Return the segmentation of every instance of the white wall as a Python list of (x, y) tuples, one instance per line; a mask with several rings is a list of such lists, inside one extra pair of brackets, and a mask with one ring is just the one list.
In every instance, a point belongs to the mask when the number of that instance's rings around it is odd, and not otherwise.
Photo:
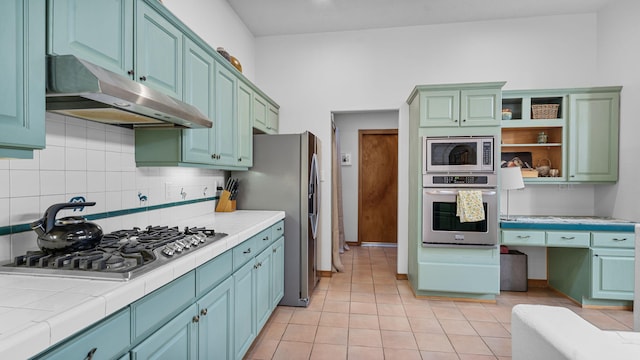
[(640, 44), (637, 40), (637, 34), (640, 34), (640, 2), (636, 0), (619, 0), (600, 13), (598, 19), (598, 73), (602, 82), (614, 85), (623, 85), (620, 114), (621, 118), (620, 133), (620, 181), (615, 185), (599, 187), (596, 192), (596, 209), (597, 213), (640, 222), (640, 193), (638, 189), (638, 180), (640, 176), (640, 168), (638, 164), (638, 154), (640, 154), (640, 145), (638, 138), (640, 131), (640, 123), (637, 119), (640, 107)]
[(358, 198), (359, 136), (359, 130), (368, 129), (398, 129), (398, 119), (399, 113), (396, 109), (391, 111), (359, 112), (339, 113), (334, 115), (334, 119), (339, 131), (340, 148), (341, 153), (349, 153), (351, 156), (351, 166), (341, 166), (342, 172), (342, 191), (345, 238), (347, 242), (358, 242)]
[(255, 45), (253, 36), (226, 0), (162, 0), (163, 4), (175, 15), (179, 18), (213, 48), (222, 47), (241, 62), (243, 73), (247, 78), (253, 81), (255, 65)]
[[(544, 17), (483, 22), (288, 36), (261, 37), (256, 39), (256, 82), (280, 104), (280, 131), (286, 133), (300, 132), (308, 129), (318, 135), (324, 143), (331, 143), (330, 112), (390, 109), (400, 109), (399, 139), (407, 139), (406, 126), (408, 119), (405, 102), (413, 87), (419, 84), (495, 81), (507, 81), (506, 89), (550, 88), (610, 85), (607, 81), (596, 77), (597, 19), (595, 14)], [(512, 198), (523, 197), (542, 201), (531, 207), (522, 202), (512, 208), (522, 213), (553, 212), (572, 214), (590, 214), (594, 212), (593, 187), (575, 187), (568, 190), (559, 190), (553, 195), (546, 195), (547, 190), (530, 187)], [(320, 246), (319, 270), (330, 270), (330, 239), (322, 238)], [(399, 184), (400, 208), (407, 209), (406, 181)], [(330, 204), (331, 184), (327, 181), (322, 183), (323, 204)], [(407, 258), (398, 250), (398, 273), (406, 273)], [(324, 147), (324, 169), (329, 169), (330, 147)], [(330, 215), (330, 209), (325, 205), (321, 215), (327, 220)], [(400, 153), (407, 153), (407, 142), (400, 141)], [(407, 166), (406, 155), (400, 158), (400, 169)], [(323, 222), (324, 234), (330, 234), (328, 222)], [(406, 213), (399, 220), (400, 227), (407, 222)], [(406, 235), (398, 239), (406, 244)]]

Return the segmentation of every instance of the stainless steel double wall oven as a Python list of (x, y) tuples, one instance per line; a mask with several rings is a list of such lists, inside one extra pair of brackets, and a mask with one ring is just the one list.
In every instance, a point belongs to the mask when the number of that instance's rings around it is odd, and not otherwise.
[[(423, 229), (422, 236), (423, 246), (463, 246), (489, 247), (497, 245), (498, 229), (498, 196), (494, 141), (493, 136), (466, 136), (462, 137), (423, 137)], [(475, 190), (481, 191), (485, 216), (485, 220), (474, 222), (461, 222), (457, 214), (457, 197), (460, 191)]]

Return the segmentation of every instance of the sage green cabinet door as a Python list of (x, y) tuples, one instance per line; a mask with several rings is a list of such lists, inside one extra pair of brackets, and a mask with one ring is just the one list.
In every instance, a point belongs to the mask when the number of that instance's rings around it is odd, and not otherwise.
[(277, 134), (279, 131), (279, 109), (275, 106), (271, 104), (268, 105), (267, 122), (267, 133), (272, 134)]
[[(214, 108), (215, 101), (214, 96), (215, 91), (214, 86), (215, 62), (212, 56), (203, 49), (191, 41), (186, 39), (184, 46), (185, 47), (184, 66), (184, 101), (196, 107), (205, 115), (209, 118), (213, 118), (215, 113)], [(212, 156), (214, 152), (215, 134), (215, 129), (185, 129), (183, 132), (183, 161), (204, 164), (211, 164), (215, 162)]]
[(253, 109), (253, 90), (247, 85), (241, 81), (238, 82), (237, 96), (238, 94), (237, 109), (237, 164), (239, 166), (244, 166), (248, 167), (252, 166), (252, 148), (253, 132), (252, 127)]
[(627, 300), (634, 300), (634, 273), (635, 269), (634, 250), (628, 249), (602, 249), (599, 248), (591, 250), (592, 254), (592, 297), (598, 299)]
[(254, 117), (253, 126), (263, 132), (267, 133), (267, 101), (263, 97), (256, 93), (254, 94), (253, 107), (253, 111)]
[(284, 237), (280, 237), (272, 246), (272, 308), (276, 307), (282, 298), (284, 294)]
[(198, 302), (199, 315), (200, 319), (198, 329), (198, 359), (233, 359), (234, 309), (234, 284), (232, 276), (228, 278), (204, 296)]
[(45, 147), (45, 7), (45, 0), (5, 0), (0, 3), (0, 21), (2, 28), (0, 39), (0, 45), (4, 51), (0, 59), (0, 87), (2, 94), (0, 98), (0, 157), (32, 158), (32, 149), (40, 149)]
[(118, 74), (131, 77), (128, 73), (133, 70), (133, 19), (134, 5), (133, 0), (48, 0), (48, 40), (47, 49), (48, 53), (58, 55), (71, 54), (94, 63)]
[(619, 93), (595, 93), (591, 94), (569, 94), (570, 105), (569, 112), (569, 154), (568, 158), (569, 168), (569, 181), (584, 181), (615, 182), (618, 178), (618, 142), (619, 120)]
[(433, 91), (426, 93), (420, 94), (420, 127), (458, 127), (460, 120), (460, 91)]
[(475, 90), (461, 90), (461, 108), (460, 112), (461, 126), (499, 126), (501, 119), (501, 89), (479, 89)]
[(196, 317), (197, 305), (193, 304), (177, 315), (171, 320), (131, 350), (131, 354), (134, 359), (174, 360), (177, 359), (197, 359), (197, 321)]
[(255, 290), (255, 301), (257, 325), (257, 331), (259, 331), (264, 325), (268, 319), (272, 309), (271, 293), (272, 285), (272, 251), (270, 246), (256, 257), (254, 282)]
[(159, 14), (142, 0), (138, 0), (136, 12), (136, 31), (135, 66), (136, 70), (135, 79), (151, 87), (177, 99), (182, 99), (183, 45), (183, 36), (181, 31)]
[(215, 75), (215, 109), (216, 113), (214, 130), (216, 134), (215, 139), (215, 144), (216, 164), (225, 165), (236, 165), (236, 134), (237, 126), (235, 126), (237, 97), (236, 85), (237, 79), (233, 73), (220, 64), (217, 64)]
[(244, 355), (249, 348), (256, 336), (256, 314), (254, 305), (255, 299), (253, 280), (255, 262), (251, 260), (233, 274), (234, 285), (234, 333), (234, 359), (242, 359)]

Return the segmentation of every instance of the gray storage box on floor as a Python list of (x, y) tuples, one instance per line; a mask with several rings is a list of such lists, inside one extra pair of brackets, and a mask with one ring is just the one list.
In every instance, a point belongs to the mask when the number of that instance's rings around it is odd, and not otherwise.
[(517, 250), (509, 250), (509, 253), (500, 253), (500, 291), (527, 291), (528, 287), (527, 283), (528, 279), (527, 260), (527, 255)]

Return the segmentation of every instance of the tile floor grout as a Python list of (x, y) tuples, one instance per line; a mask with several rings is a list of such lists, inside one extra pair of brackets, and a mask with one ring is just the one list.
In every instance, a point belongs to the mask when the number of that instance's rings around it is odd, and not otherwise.
[(528, 292), (502, 292), (494, 303), (415, 298), (407, 280), (396, 280), (396, 249), (387, 247), (353, 247), (341, 255), (345, 271), (320, 280), (312, 295), (310, 305), (306, 308), (279, 306), (275, 311), (247, 353), (244, 359), (271, 359), (354, 360), (397, 359), (450, 360), (511, 359), (510, 315), (512, 307), (519, 303), (543, 304), (568, 307), (599, 328), (610, 330), (631, 330), (633, 322), (632, 311), (582, 309), (569, 300), (548, 289), (530, 288)]

